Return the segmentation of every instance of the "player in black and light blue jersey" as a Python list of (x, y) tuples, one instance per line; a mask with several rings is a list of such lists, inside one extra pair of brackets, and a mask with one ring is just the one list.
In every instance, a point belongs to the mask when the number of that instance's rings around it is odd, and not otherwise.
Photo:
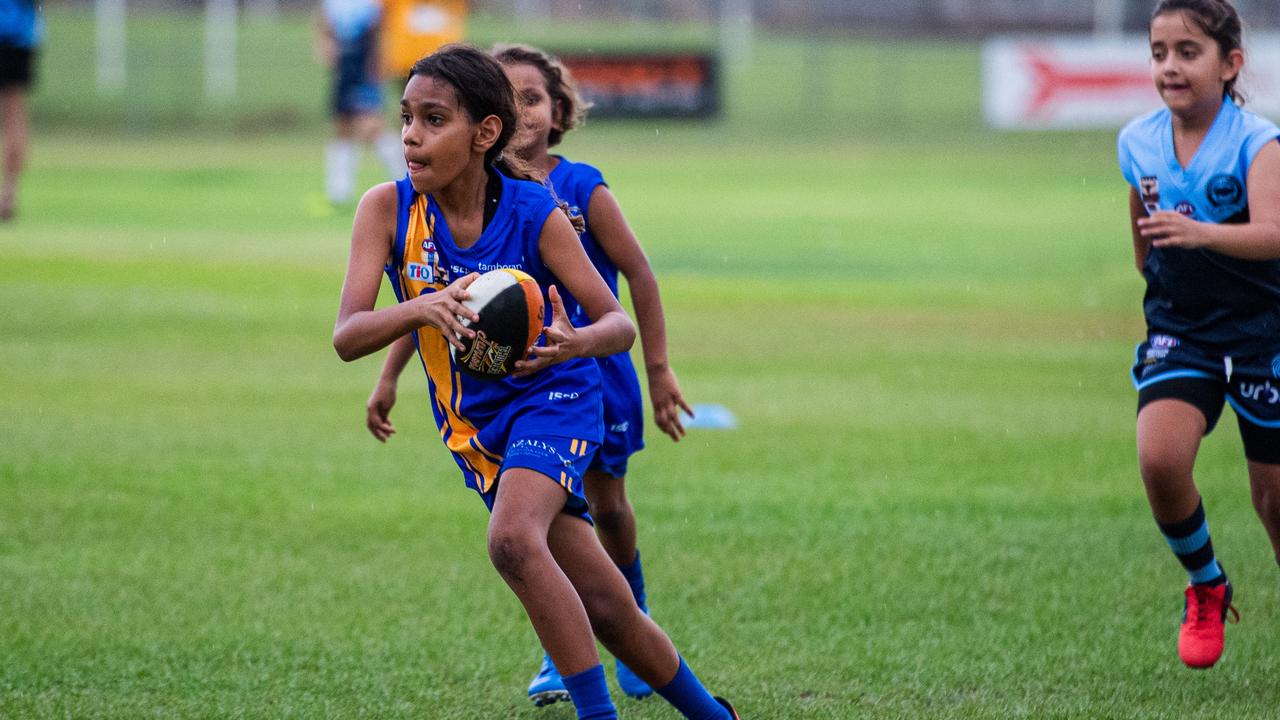
[(354, 194), (358, 162), (358, 144), (370, 145), (386, 167), (390, 178), (394, 180), (404, 175), (405, 168), (399, 138), (384, 128), (380, 64), (383, 5), (381, 0), (322, 0), (316, 22), (316, 52), (331, 69), (332, 81), (329, 111), (333, 120), (334, 136), (326, 150), (325, 188), (328, 201), (336, 205), (348, 203)]
[(1254, 503), (1280, 563), (1280, 141), (1280, 130), (1271, 122), (1241, 109), (1235, 85), (1244, 63), (1240, 17), (1229, 1), (1167, 0), (1156, 7), (1150, 27), (1153, 79), (1166, 107), (1132, 121), (1119, 135), (1117, 157), (1130, 189), (1130, 204), (1136, 263), (1148, 283), (1143, 305), (1149, 336), (1139, 347), (1131, 375), (1138, 390), (1137, 437), (1141, 472), (1156, 522), (1189, 576), (1184, 617), (1179, 636), (1179, 656), (1189, 667), (1211, 667), (1222, 654), (1224, 620), (1231, 611), (1232, 587), (1214, 552), (1201, 499), (1192, 474), (1201, 437), (1212, 431), (1226, 402), (1235, 410), (1247, 460)]
[[(588, 358), (623, 353), (634, 339), (634, 327), (591, 265), (570, 222), (544, 186), (516, 178), (519, 168), (509, 163), (505, 176), (495, 163), (514, 131), (518, 116), (511, 85), (494, 59), (471, 47), (454, 44), (415, 63), (402, 99), (403, 142), (408, 178), (372, 188), (359, 203), (353, 227), (351, 251), (333, 341), (343, 360), (353, 360), (392, 344), (396, 376), (416, 347), (429, 379), (430, 403), (442, 436), (469, 485), (480, 492), (491, 512), (487, 544), (491, 561), (522, 604), (541, 641), (565, 673), (564, 682), (580, 718), (617, 718), (595, 644), (597, 637), (687, 717), (714, 720), (736, 719), (730, 707), (707, 692), (661, 629), (636, 607), (626, 582), (594, 534), (581, 482), (602, 436), (598, 367)], [(479, 270), (517, 266), (540, 281), (551, 309), (551, 322), (510, 379), (485, 383), (460, 373), (448, 348), (475, 334), (460, 319), (478, 319), (462, 302)], [(580, 300), (594, 322), (577, 328), (568, 319), (557, 288), (562, 286)], [(382, 272), (391, 278), (399, 304), (375, 308)], [(393, 430), (384, 414), (378, 427), (384, 440)]]
[[(547, 176), (548, 185), (578, 221), (579, 236), (589, 258), (616, 298), (620, 272), (627, 279), (639, 328), (656, 424), (677, 442), (684, 434), (679, 411), (693, 412), (685, 402), (667, 356), (665, 324), (657, 282), (650, 265), (599, 169), (549, 153), (569, 131), (581, 124), (586, 109), (568, 72), (557, 59), (532, 47), (513, 45), (494, 48), (493, 55), (503, 64), (520, 104), (521, 126), (509, 145), (516, 156)], [(602, 544), (627, 579), (639, 607), (647, 611), (646, 587), (637, 541), (635, 514), (625, 489), (629, 458), (644, 447), (643, 433), (644, 415), (640, 384), (629, 352), (595, 359), (601, 369), (605, 427), (604, 440), (586, 477), (585, 488)], [(528, 695), (537, 705), (547, 704), (565, 693), (555, 666), (546, 655), (528, 687)], [(643, 698), (653, 691), (622, 662), (615, 663), (619, 686), (631, 697)], [(564, 294), (565, 309), (574, 325), (591, 322), (588, 314), (571, 294)]]

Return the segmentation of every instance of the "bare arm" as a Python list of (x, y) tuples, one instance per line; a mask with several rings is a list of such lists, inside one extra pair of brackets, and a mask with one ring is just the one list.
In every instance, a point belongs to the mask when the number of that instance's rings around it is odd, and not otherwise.
[(336, 64), (337, 58), (337, 45), (330, 26), (322, 9), (318, 8), (314, 13), (313, 26), (313, 54), (316, 60), (327, 67), (332, 69)]
[(396, 191), (394, 183), (384, 183), (369, 190), (360, 201), (353, 225), (350, 255), (333, 336), (334, 349), (344, 361), (351, 361), (377, 351), (410, 332), (425, 326), (440, 328), (447, 340), (461, 349), (461, 343), (453, 334), (458, 333), (471, 337), (475, 332), (461, 326), (457, 314), (478, 320), (475, 313), (460, 303), (469, 296), (465, 290), (475, 278), (475, 274), (467, 275), (441, 290), (381, 309), (374, 309), (384, 266), (388, 259), (395, 233)]
[(1197, 222), (1174, 212), (1163, 211), (1136, 221), (1141, 234), (1155, 247), (1207, 248), (1228, 256), (1246, 260), (1269, 260), (1280, 259), (1280, 143), (1270, 142), (1255, 157), (1247, 178), (1250, 222), (1241, 224), (1221, 224)]
[(517, 362), (515, 376), (528, 375), (549, 365), (575, 357), (596, 357), (610, 355), (629, 350), (635, 338), (635, 328), (588, 258), (573, 227), (563, 213), (557, 211), (550, 214), (544, 224), (540, 238), (540, 254), (543, 264), (560, 280), (586, 311), (593, 323), (577, 329), (569, 322), (556, 288), (552, 286), (548, 292), (552, 305), (553, 323), (544, 330), (545, 346), (536, 346), (530, 350), (534, 359)]
[(692, 416), (692, 410), (684, 399), (668, 359), (665, 319), (657, 281), (643, 250), (626, 220), (616, 199), (606, 186), (600, 184), (592, 193), (589, 204), (588, 226), (606, 254), (627, 280), (641, 340), (650, 396), (656, 424), (677, 442), (685, 433), (679, 414), (680, 408)]
[(366, 426), (374, 437), (384, 443), (396, 430), (390, 420), (389, 415), (396, 402), (398, 379), (415, 350), (412, 336), (406, 335), (393, 342), (386, 357), (379, 379), (366, 404)]

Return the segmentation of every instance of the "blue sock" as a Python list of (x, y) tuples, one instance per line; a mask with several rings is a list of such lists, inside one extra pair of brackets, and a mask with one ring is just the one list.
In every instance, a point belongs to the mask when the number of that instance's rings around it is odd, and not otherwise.
[(562, 675), (563, 682), (573, 701), (579, 720), (618, 720), (617, 711), (610, 698), (603, 666), (599, 664), (587, 670), (573, 675)]
[(684, 716), (690, 720), (731, 720), (728, 711), (713, 698), (681, 657), (677, 674), (671, 682), (656, 691)]
[(637, 604), (643, 612), (648, 612), (646, 601), (645, 585), (639, 550), (637, 550), (634, 560), (628, 565), (620, 565), (619, 568), (629, 585)]
[(1192, 584), (1218, 585), (1226, 581), (1226, 577), (1215, 556), (1202, 503), (1201, 502), (1191, 516), (1182, 521), (1174, 523), (1157, 523), (1161, 531), (1175, 555), (1187, 571)]

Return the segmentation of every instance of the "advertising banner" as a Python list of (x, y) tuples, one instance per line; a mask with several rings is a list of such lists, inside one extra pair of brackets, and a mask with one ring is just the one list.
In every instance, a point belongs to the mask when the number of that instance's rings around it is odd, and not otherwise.
[[(1128, 36), (1111, 39), (1087, 37), (997, 37), (984, 44), (982, 60), (983, 115), (988, 125), (998, 129), (1063, 129), (1118, 128), (1136, 116), (1160, 107), (1161, 101), (1154, 88), (1150, 63), (1150, 53), (1146, 36)], [(1247, 62), (1239, 87), (1249, 96), (1245, 108), (1274, 120), (1280, 120), (1280, 35), (1246, 38)]]

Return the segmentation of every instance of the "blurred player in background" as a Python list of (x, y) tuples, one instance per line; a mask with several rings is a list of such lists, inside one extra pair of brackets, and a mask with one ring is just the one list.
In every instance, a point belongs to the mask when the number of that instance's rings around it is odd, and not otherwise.
[(1236, 84), (1245, 62), (1240, 15), (1226, 0), (1167, 0), (1157, 5), (1149, 28), (1153, 81), (1166, 107), (1133, 120), (1119, 135), (1117, 156), (1128, 184), (1136, 264), (1148, 283), (1143, 305), (1149, 334), (1138, 349), (1132, 377), (1138, 390), (1137, 442), (1141, 474), (1157, 525), (1189, 576), (1178, 646), (1181, 661), (1193, 668), (1211, 667), (1222, 655), (1224, 622), (1232, 607), (1233, 588), (1215, 554), (1193, 470), (1201, 438), (1213, 429), (1226, 401), (1235, 411), (1247, 461), (1254, 505), (1280, 563), (1280, 141), (1276, 124), (1242, 110)]
[(380, 0), (322, 0), (316, 19), (316, 54), (332, 71), (331, 113), (334, 121), (334, 137), (326, 149), (325, 188), (328, 201), (336, 206), (352, 201), (359, 162), (359, 145), (371, 146), (393, 180), (404, 176), (406, 170), (399, 136), (384, 127), (381, 64), (382, 4)]
[[(617, 719), (596, 646), (596, 638), (652, 685), (685, 717), (695, 720), (737, 720), (729, 703), (710, 695), (682, 659), (665, 633), (637, 607), (625, 580), (593, 532), (582, 480), (603, 435), (599, 368), (590, 358), (624, 352), (634, 339), (635, 329), (589, 260), (573, 227), (545, 186), (516, 178), (527, 176), (518, 162), (499, 160), (518, 123), (518, 109), (509, 80), (495, 59), (469, 46), (451, 45), (419, 61), (413, 68), (402, 99), (403, 141), (409, 173), (402, 181), (375, 186), (360, 201), (354, 222), (350, 254), (333, 340), (340, 357), (350, 361), (392, 344), (416, 346), (427, 376), (435, 420), (466, 481), (491, 509), (487, 547), (494, 567), (521, 602), (543, 645), (562, 671), (579, 719)], [(488, 267), (515, 267), (537, 278), (551, 312), (542, 340), (517, 367), (518, 377), (481, 381), (459, 373), (449, 346), (461, 347), (460, 337), (474, 335), (458, 317), (477, 318), (463, 303), (478, 271)], [(557, 287), (565, 287), (586, 309), (593, 322), (577, 328), (568, 319)], [(399, 304), (375, 309), (383, 271), (391, 278)]]
[(24, 168), (29, 138), (29, 121), (27, 98), (34, 82), (36, 61), (42, 34), (41, 24), (33, 0), (0, 0), (0, 124), (3, 134), (3, 184), (0, 188), (0, 221), (8, 221), (14, 217), (20, 176)]
[[(680, 418), (681, 408), (692, 415), (668, 361), (665, 324), (657, 281), (644, 253), (598, 169), (550, 153), (567, 132), (582, 124), (587, 110), (567, 70), (558, 59), (528, 46), (496, 46), (491, 53), (501, 62), (511, 80), (521, 112), (521, 123), (510, 144), (511, 152), (545, 176), (555, 194), (586, 222), (579, 236), (589, 258), (616, 298), (620, 271), (627, 279), (642, 343), (650, 397), (657, 426), (676, 442), (685, 434)], [(602, 374), (605, 427), (605, 437), (585, 478), (585, 491), (601, 542), (628, 582), (638, 606), (647, 613), (644, 576), (637, 546), (636, 519), (624, 487), (629, 457), (643, 448), (644, 412), (640, 386), (629, 351), (597, 359)], [(566, 698), (562, 679), (547, 655), (527, 691), (537, 705)], [(629, 696), (643, 698), (653, 690), (619, 660), (615, 668), (620, 688)], [(570, 294), (564, 294), (565, 309), (575, 326), (590, 323), (590, 318)]]

